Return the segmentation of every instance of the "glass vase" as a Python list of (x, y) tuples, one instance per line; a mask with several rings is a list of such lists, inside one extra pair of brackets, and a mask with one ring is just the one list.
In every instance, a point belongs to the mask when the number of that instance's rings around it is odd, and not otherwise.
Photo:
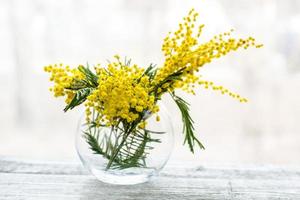
[[(144, 115), (146, 123), (145, 127), (136, 127), (130, 131), (124, 132), (125, 127), (121, 125), (117, 126), (101, 126), (86, 122), (84, 113), (79, 121), (76, 139), (76, 149), (80, 159), (85, 168), (89, 170), (97, 179), (103, 182), (113, 184), (130, 185), (142, 183), (149, 181), (154, 176), (158, 175), (159, 171), (165, 166), (170, 156), (173, 147), (174, 139), (172, 122), (164, 105), (160, 103), (160, 110), (157, 114), (152, 115), (151, 113), (147, 113)], [(91, 122), (97, 113), (93, 112)], [(160, 119), (158, 122), (156, 117), (158, 113)]]

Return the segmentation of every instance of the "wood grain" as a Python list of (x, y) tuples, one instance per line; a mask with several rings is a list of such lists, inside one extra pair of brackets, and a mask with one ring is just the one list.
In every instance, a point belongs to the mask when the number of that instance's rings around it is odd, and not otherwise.
[(131, 186), (118, 186), (105, 184), (98, 181), (85, 170), (76, 162), (47, 162), (23, 161), (0, 157), (0, 200), (15, 199), (99, 199), (107, 200), (118, 199), (141, 199), (145, 200), (164, 199), (168, 200), (179, 199), (246, 199), (300, 199), (300, 169), (294, 168), (267, 166), (215, 166), (211, 165), (195, 166), (191, 166), (169, 165), (163, 170), (158, 178), (154, 178), (151, 182), (143, 184)]

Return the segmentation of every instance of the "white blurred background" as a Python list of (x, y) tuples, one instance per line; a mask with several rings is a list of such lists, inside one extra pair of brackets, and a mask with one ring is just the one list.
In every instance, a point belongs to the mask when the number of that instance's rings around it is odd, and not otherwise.
[(108, 1), (86, 0), (62, 0), (58, 1), (46, 0), (0, 0), (0, 156), (11, 156), (38, 159), (76, 159), (74, 144), (75, 132), (78, 119), (81, 114), (81, 110), (63, 113), (64, 104), (62, 100), (54, 99), (48, 90), (49, 86), (48, 77), (43, 71), (43, 66), (50, 64), (63, 62), (67, 64), (104, 63), (116, 53), (132, 58), (135, 63), (145, 66), (152, 62), (159, 64), (163, 62), (161, 50), (162, 39), (168, 31), (176, 29), (178, 23), (187, 13), (189, 9), (193, 7), (200, 12), (200, 21), (206, 25), (203, 36), (203, 42), (214, 35), (234, 28), (238, 36), (252, 36), (265, 45), (263, 49), (242, 50), (207, 65), (202, 71), (206, 78), (223, 85), (249, 98), (249, 104), (240, 104), (231, 98), (198, 88), (196, 96), (182, 94), (192, 104), (192, 115), (196, 124), (197, 134), (206, 147), (206, 151), (198, 151), (195, 155), (191, 155), (186, 147), (182, 146), (181, 122), (180, 115), (173, 103), (166, 103), (174, 119), (177, 138), (174, 152), (171, 159), (175, 161), (190, 161), (202, 163), (248, 163), (300, 165), (300, 38), (300, 0), (196, 0), (192, 1), (174, 0), (120, 0)]

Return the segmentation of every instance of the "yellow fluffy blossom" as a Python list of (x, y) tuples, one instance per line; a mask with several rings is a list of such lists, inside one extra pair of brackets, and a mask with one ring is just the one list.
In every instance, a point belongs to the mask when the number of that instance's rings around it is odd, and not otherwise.
[(71, 86), (73, 81), (76, 80), (80, 80), (84, 78), (84, 75), (76, 68), (72, 69), (68, 66), (64, 66), (63, 64), (56, 65), (58, 64), (54, 64), (54, 65), (45, 66), (43, 71), (50, 73), (51, 75), (49, 80), (54, 82), (54, 86), (50, 88), (50, 92), (51, 90), (53, 92), (55, 97), (65, 96), (66, 95), (67, 96), (66, 101), (66, 103), (70, 103), (70, 102), (74, 96), (74, 92), (70, 90), (66, 89)]
[(116, 61), (108, 64), (107, 68), (101, 68), (95, 67), (99, 78), (97, 87), (90, 95), (87, 100), (86, 106), (92, 108), (101, 113), (97, 120), (99, 122), (104, 121), (115, 125), (116, 119), (122, 118), (128, 122), (131, 122), (139, 118), (141, 113), (144, 111), (156, 112), (155, 99), (153, 95), (149, 95), (151, 88), (148, 76), (143, 76), (144, 69), (140, 68), (136, 65), (125, 65), (121, 63), (119, 56), (115, 56)]
[[(168, 36), (164, 40), (162, 47), (163, 52), (165, 57), (165, 61), (162, 67), (158, 71), (155, 81), (155, 83), (158, 83), (176, 72), (180, 72), (182, 74), (179, 80), (173, 82), (168, 91), (172, 91), (177, 88), (180, 88), (188, 92), (193, 93), (193, 85), (197, 83), (202, 83), (204, 82), (199, 80), (199, 73), (198, 73), (202, 66), (210, 62), (215, 59), (225, 55), (232, 51), (242, 48), (246, 49), (251, 46), (258, 48), (262, 46), (255, 43), (255, 39), (251, 37), (244, 39), (236, 39), (230, 36), (233, 30), (215, 36), (210, 40), (203, 43), (199, 43), (198, 40), (201, 35), (204, 25), (202, 24), (196, 27), (196, 21), (199, 14), (192, 9), (189, 13), (188, 16), (183, 19), (183, 23), (179, 23), (179, 29), (173, 33), (170, 32)], [(243, 97), (236, 98), (242, 102), (247, 102)], [(232, 93), (230, 96), (237, 97), (238, 95)], [(221, 87), (211, 87), (205, 86), (208, 88), (219, 88)], [(222, 93), (227, 93), (228, 90), (223, 90)]]

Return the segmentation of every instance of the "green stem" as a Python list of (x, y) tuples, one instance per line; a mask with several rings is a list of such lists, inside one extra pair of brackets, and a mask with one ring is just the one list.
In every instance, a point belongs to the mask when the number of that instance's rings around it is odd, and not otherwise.
[(111, 166), (115, 160), (117, 155), (118, 155), (119, 152), (122, 148), (125, 143), (127, 138), (131, 133), (131, 132), (136, 126), (137, 125), (133, 125), (131, 128), (126, 131), (121, 143), (118, 146), (114, 151), (106, 167), (106, 170), (108, 170)]

